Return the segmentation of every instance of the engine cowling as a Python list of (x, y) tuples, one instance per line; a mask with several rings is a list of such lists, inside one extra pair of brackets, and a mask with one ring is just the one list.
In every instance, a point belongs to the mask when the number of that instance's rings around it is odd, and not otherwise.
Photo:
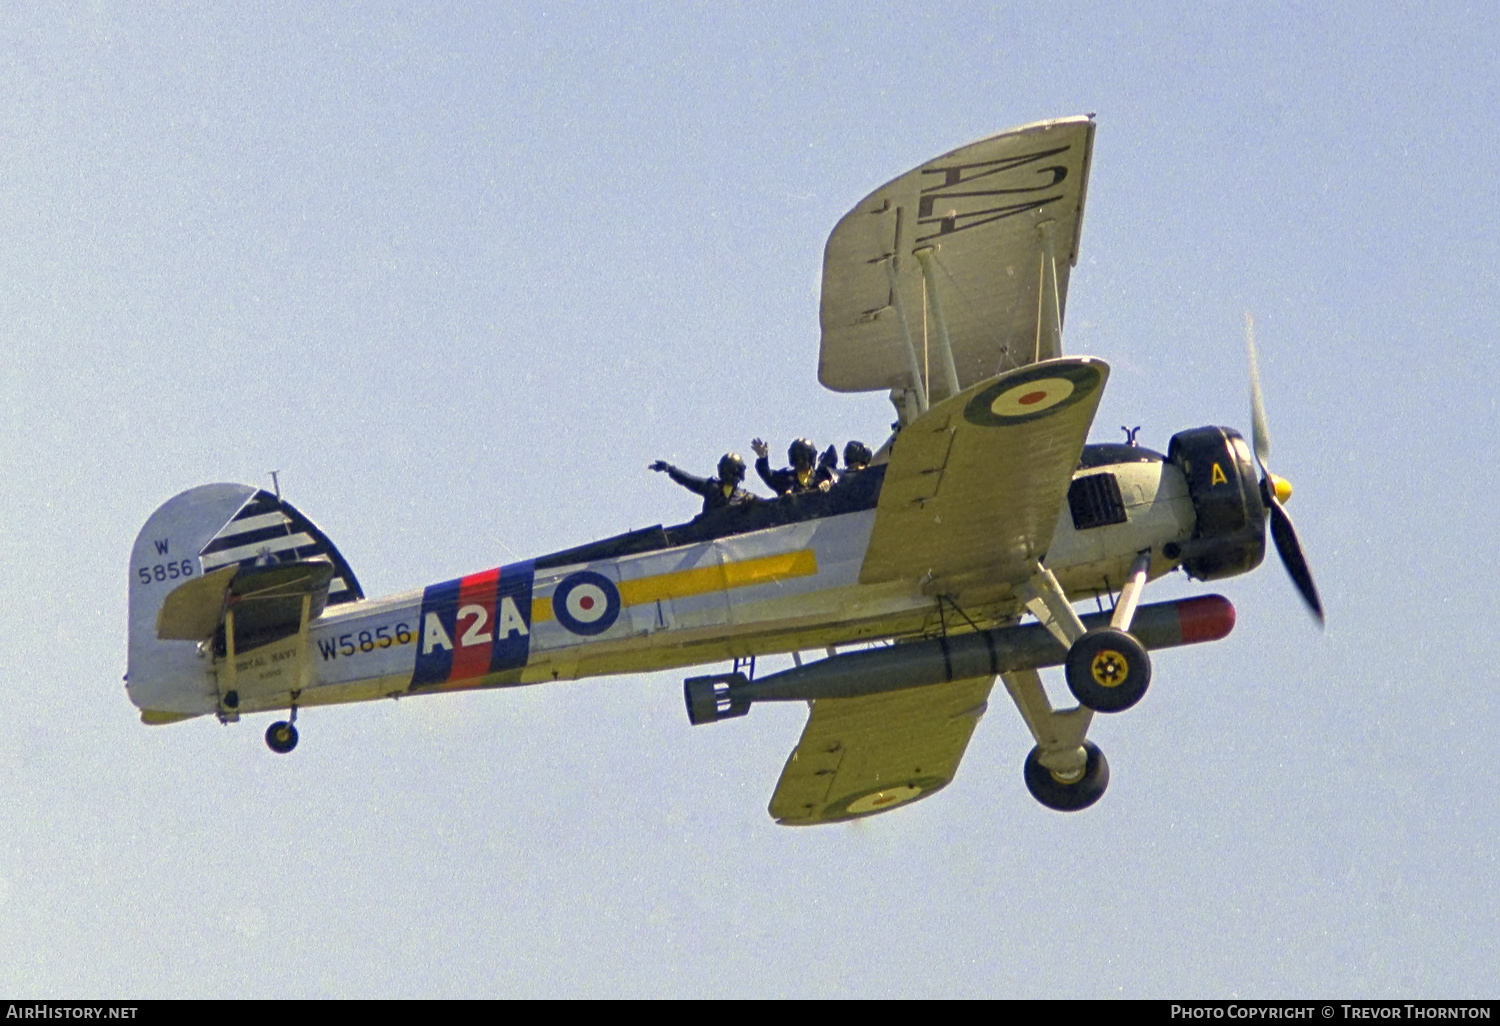
[(1243, 436), (1232, 428), (1212, 426), (1182, 431), (1171, 438), (1167, 459), (1183, 472), (1195, 513), (1194, 535), (1175, 552), (1165, 551), (1169, 558), (1181, 557), (1183, 567), (1193, 578), (1208, 581), (1245, 573), (1257, 567), (1264, 559), (1266, 510), (1253, 455)]

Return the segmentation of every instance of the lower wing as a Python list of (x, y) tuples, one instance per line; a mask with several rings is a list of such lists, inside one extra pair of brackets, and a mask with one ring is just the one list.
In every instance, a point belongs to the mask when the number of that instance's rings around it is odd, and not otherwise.
[(953, 778), (979, 717), (984, 714), (994, 678), (981, 677), (855, 698), (816, 700), (800, 741), (787, 762), (769, 806), (771, 816), (785, 825), (806, 825), (847, 820), (882, 812), (932, 794), (946, 786)]

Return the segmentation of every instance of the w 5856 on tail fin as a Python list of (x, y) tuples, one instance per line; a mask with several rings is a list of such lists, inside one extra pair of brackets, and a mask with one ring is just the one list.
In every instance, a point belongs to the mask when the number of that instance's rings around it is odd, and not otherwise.
[(131, 552), (127, 692), (147, 723), (163, 723), (215, 712), (232, 716), (240, 706), (240, 688), (222, 666), (226, 654), (261, 648), (301, 631), (329, 605), (356, 601), (364, 596), (352, 572), (325, 535), (292, 506), (271, 494), (243, 484), (210, 484), (185, 491), (158, 508), (142, 529)]

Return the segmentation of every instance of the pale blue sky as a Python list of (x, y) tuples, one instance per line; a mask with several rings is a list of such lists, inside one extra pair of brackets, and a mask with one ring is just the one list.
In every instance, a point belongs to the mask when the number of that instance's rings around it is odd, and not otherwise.
[[(1497, 193), (1500, 19), (1489, 5), (923, 5), (161, 6), (97, 3), (0, 10), (0, 489), (0, 994), (69, 996), (662, 995), (1493, 996), (1500, 984), (1500, 796), (1485, 767), (1500, 708), (1491, 677), (1497, 523)], [(170, 495), (206, 480), (261, 482), (276, 467), (287, 495), (330, 534), (374, 596), (695, 512), (695, 499), (645, 469), (655, 457), (703, 468), (752, 437), (880, 440), (892, 415), (884, 396), (834, 396), (815, 383), (822, 242), (840, 215), (882, 181), (977, 136), (1040, 118), (1090, 112), (1100, 125), (1065, 346), (1114, 366), (1094, 437), (1139, 423), (1145, 445), (1205, 422), (1249, 427), (1241, 317), (1255, 311), (1275, 458), (1330, 615), (1320, 635), (1275, 563), (1218, 587), (1240, 610), (1230, 639), (1160, 656), (1149, 700), (1095, 727), (1114, 774), (1104, 801), (1074, 817), (1041, 810), (1020, 781), (1030, 737), (1012, 707), (994, 702), (952, 787), (930, 801), (858, 824), (788, 831), (764, 810), (802, 714), (774, 707), (717, 727), (688, 727), (677, 673), (306, 712), (298, 752), (276, 758), (259, 738), (269, 717), (144, 728), (122, 689), (128, 549), (142, 521)], [(1147, 597), (1208, 590), (1172, 579)]]

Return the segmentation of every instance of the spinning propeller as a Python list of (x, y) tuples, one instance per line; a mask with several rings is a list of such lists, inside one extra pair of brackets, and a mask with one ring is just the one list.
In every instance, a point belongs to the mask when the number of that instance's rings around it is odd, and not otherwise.
[(1248, 311), (1245, 316), (1251, 387), (1253, 446), (1261, 476), (1260, 487), (1263, 501), (1269, 513), (1271, 533), (1281, 560), (1302, 598), (1321, 626), (1325, 621), (1324, 612), (1309, 568), (1293, 524), (1282, 504), (1290, 498), (1292, 491), (1290, 483), (1270, 472), (1266, 463), (1271, 451), (1259, 377), (1256, 352), (1253, 336), (1253, 319)]

